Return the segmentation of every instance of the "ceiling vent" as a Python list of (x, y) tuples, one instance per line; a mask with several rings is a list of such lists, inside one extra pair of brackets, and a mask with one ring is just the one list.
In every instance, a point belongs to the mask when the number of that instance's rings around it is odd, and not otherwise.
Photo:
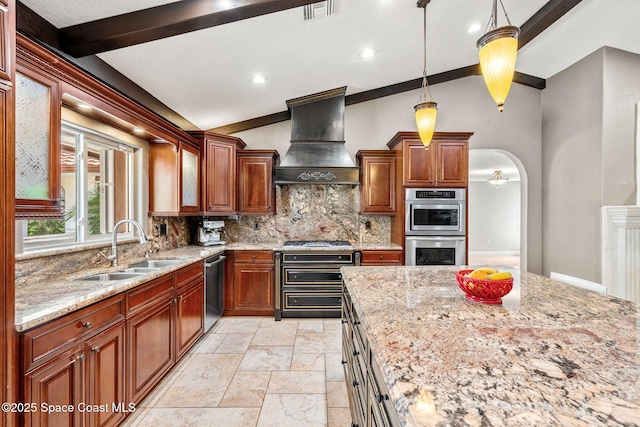
[(327, 0), (320, 2), (311, 4), (303, 6), (304, 20), (311, 20), (333, 15), (336, 13), (335, 0)]

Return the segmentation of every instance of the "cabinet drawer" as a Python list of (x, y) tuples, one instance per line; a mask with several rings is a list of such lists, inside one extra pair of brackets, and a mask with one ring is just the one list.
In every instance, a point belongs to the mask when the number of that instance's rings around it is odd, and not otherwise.
[(140, 286), (129, 291), (126, 295), (126, 313), (127, 317), (131, 314), (151, 305), (161, 299), (174, 293), (174, 275), (167, 275)]
[(251, 262), (270, 263), (274, 263), (274, 253), (271, 251), (238, 251), (234, 254), (236, 262)]
[(22, 339), (23, 359), (23, 372), (27, 372), (55, 355), (58, 351), (66, 348), (70, 345), (76, 343), (82, 339), (87, 339), (119, 321), (124, 319), (124, 305), (122, 296), (117, 296), (65, 316), (47, 324), (25, 332), (21, 335)]
[(286, 292), (285, 290), (283, 297), (284, 301), (284, 305), (283, 309), (288, 310), (298, 310), (311, 309), (315, 310), (320, 309), (341, 311), (342, 305), (342, 294), (339, 292), (324, 292), (320, 293), (302, 292)]
[(178, 288), (191, 282), (196, 277), (204, 275), (204, 267), (203, 262), (199, 262), (192, 265), (184, 267), (176, 272), (176, 287)]
[(378, 250), (374, 251), (362, 251), (361, 265), (367, 264), (372, 265), (380, 264), (381, 265), (401, 265), (402, 257), (402, 251), (386, 250)]

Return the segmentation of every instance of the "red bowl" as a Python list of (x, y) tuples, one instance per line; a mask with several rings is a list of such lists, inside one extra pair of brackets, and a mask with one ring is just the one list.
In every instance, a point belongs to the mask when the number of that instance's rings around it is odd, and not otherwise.
[(461, 270), (456, 273), (456, 279), (461, 290), (465, 292), (467, 299), (471, 301), (488, 304), (501, 304), (503, 296), (507, 295), (512, 290), (513, 284), (513, 278), (500, 280), (476, 279), (466, 276), (474, 270)]

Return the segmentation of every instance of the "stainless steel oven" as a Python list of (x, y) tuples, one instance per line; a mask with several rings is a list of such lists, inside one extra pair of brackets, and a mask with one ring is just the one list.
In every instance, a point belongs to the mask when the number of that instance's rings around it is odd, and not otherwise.
[(413, 266), (428, 265), (462, 265), (466, 264), (466, 240), (465, 236), (405, 236), (405, 264)]
[(440, 236), (453, 235), (464, 236), (466, 231), (466, 189), (406, 189), (406, 204), (405, 235), (433, 235)]

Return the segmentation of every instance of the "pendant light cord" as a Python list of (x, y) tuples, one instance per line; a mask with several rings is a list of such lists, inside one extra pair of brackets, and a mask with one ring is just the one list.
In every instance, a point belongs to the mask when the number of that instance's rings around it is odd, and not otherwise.
[[(484, 33), (497, 28), (497, 0), (493, 0), (492, 13), (485, 29)], [(511, 22), (509, 18), (503, 3), (502, 0), (499, 0), (500, 4), (509, 26), (512, 26)]]
[(424, 7), (423, 19), (424, 47), (423, 76), (422, 87), (423, 89), (422, 98), (425, 102), (427, 99), (427, 92), (428, 94), (428, 99), (431, 100), (431, 94), (430, 89), (428, 85), (427, 74), (427, 26), (426, 7), (426, 3)]

